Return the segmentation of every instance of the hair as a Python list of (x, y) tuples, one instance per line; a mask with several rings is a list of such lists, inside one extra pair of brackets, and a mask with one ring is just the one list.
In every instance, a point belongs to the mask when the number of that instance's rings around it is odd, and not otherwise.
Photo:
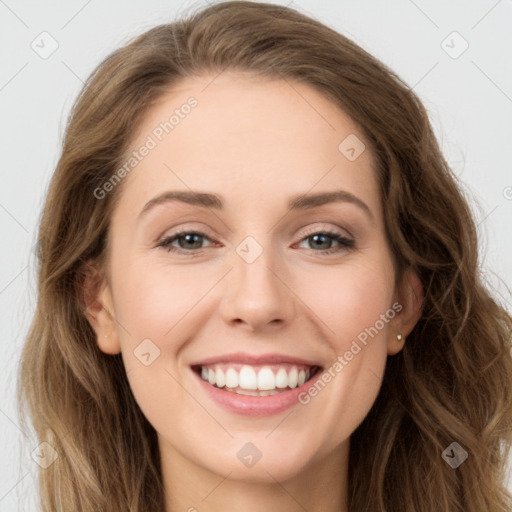
[[(424, 107), (411, 88), (391, 70), (352, 41), (326, 25), (291, 8), (265, 3), (229, 1), (204, 8), (176, 21), (151, 28), (106, 57), (90, 75), (73, 106), (66, 127), (61, 154), (49, 186), (39, 226), (37, 269), (38, 302), (21, 356), (18, 387), (19, 413), (25, 426), (28, 412), (39, 441), (51, 444), (59, 455), (54, 464), (39, 470), (40, 502), (44, 511), (78, 511), (147, 512), (164, 510), (164, 493), (156, 431), (142, 413), (132, 394), (120, 354), (108, 356), (99, 349), (94, 331), (85, 316), (82, 289), (89, 262), (105, 267), (111, 213), (123, 188), (123, 182), (100, 200), (93, 193), (110, 179), (122, 163), (137, 124), (152, 105), (185, 78), (230, 70), (246, 72), (254, 76), (307, 84), (333, 102), (359, 126), (374, 155), (388, 241), (394, 257), (397, 283), (407, 269), (416, 271), (424, 290), (421, 316), (401, 351), (387, 360), (382, 386), (371, 410), (350, 438), (348, 509), (352, 512), (440, 512), (506, 512), (512, 510), (512, 497), (504, 485), (507, 459), (512, 441), (512, 318), (487, 289), (479, 267), (476, 225), (462, 187), (441, 153)], [(444, 461), (441, 453), (455, 441), (468, 453), (468, 460), (455, 469)]]

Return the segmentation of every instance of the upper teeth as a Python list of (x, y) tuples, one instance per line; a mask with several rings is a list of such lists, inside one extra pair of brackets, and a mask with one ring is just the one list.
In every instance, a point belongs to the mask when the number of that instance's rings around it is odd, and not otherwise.
[(291, 365), (278, 367), (275, 372), (270, 366), (264, 366), (259, 368), (248, 365), (243, 365), (238, 371), (235, 366), (227, 365), (212, 365), (201, 367), (201, 377), (212, 385), (220, 388), (224, 387), (229, 388), (241, 388), (247, 390), (271, 390), (289, 388), (294, 388), (303, 384), (309, 379), (311, 372), (311, 368), (301, 367)]

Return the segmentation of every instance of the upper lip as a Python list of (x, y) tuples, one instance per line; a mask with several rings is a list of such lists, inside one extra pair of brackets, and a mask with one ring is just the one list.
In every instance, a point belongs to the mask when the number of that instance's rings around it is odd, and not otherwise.
[(317, 362), (288, 355), (275, 353), (255, 355), (239, 352), (236, 353), (226, 354), (215, 356), (192, 363), (191, 366), (204, 366), (223, 363), (238, 363), (250, 365), (280, 364), (283, 363), (293, 364), (303, 366), (322, 366)]

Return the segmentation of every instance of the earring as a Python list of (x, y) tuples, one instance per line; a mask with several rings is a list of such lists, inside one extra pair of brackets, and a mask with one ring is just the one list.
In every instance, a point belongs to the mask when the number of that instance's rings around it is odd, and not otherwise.
[(402, 340), (402, 334), (400, 333), (396, 335), (397, 339), (397, 340), (401, 342)]

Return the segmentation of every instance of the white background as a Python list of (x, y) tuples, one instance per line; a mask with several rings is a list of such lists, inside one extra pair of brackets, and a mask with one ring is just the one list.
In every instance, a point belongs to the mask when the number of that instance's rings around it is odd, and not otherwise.
[[(46, 188), (57, 161), (67, 114), (86, 77), (105, 56), (134, 36), (157, 24), (168, 22), (191, 8), (206, 5), (205, 1), (74, 1), (28, 1), (0, 0), (0, 125), (1, 159), (0, 216), (2, 257), (0, 269), (0, 310), (2, 330), (0, 368), (0, 511), (34, 510), (36, 466), (29, 455), (36, 445), (32, 432), (20, 432), (16, 411), (15, 390), (19, 356), (35, 304), (34, 245), (38, 220)], [(419, 94), (427, 109), (445, 155), (470, 195), (481, 239), (481, 259), (484, 273), (498, 300), (510, 310), (510, 293), (505, 285), (512, 282), (512, 245), (509, 224), (512, 212), (512, 6), (511, 0), (454, 1), (450, 2), (410, 0), (374, 1), (296, 0), (288, 4), (342, 32), (393, 69)], [(58, 43), (58, 48), (48, 59), (42, 59), (30, 46), (46, 30)], [(468, 49), (454, 60), (440, 45), (455, 30), (469, 43)], [(451, 35), (446, 42), (457, 53), (463, 41)]]

